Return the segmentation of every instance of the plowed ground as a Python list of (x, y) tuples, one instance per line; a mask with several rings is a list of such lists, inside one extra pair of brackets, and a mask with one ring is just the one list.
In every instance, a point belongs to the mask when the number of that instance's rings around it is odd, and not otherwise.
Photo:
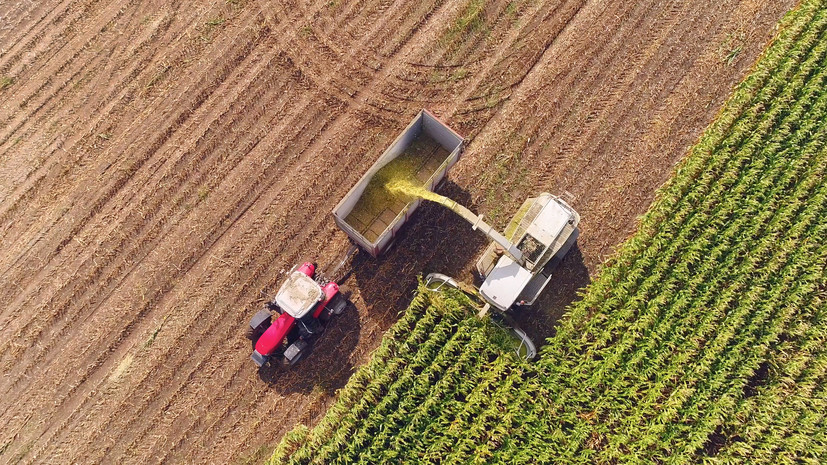
[(247, 320), (278, 287), (282, 270), (309, 257), (328, 269), (349, 246), (328, 213), (419, 109), (428, 107), (470, 140), (466, 151), (441, 192), (467, 204), (502, 226), (528, 193), (569, 191), (583, 219), (579, 247), (565, 260), (542, 303), (519, 317), (535, 338), (549, 334), (553, 320), (616, 245), (629, 235), (660, 185), (770, 39), (778, 19), (795, 2), (750, 0), (532, 1), (315, 1), (51, 1), (0, 2), (0, 463), (232, 463), (262, 455), (295, 423), (317, 420), (356, 365), (362, 363), (409, 298), (419, 272), (442, 271), (470, 280), (473, 260), (485, 242), (450, 213), (429, 205), (422, 208), (384, 258), (354, 257), (347, 280), (356, 303), (325, 332), (311, 357), (290, 370), (255, 371), (243, 333)]

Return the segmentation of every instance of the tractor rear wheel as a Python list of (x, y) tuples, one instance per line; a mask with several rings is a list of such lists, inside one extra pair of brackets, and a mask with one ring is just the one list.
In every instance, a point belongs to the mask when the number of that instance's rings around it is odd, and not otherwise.
[(342, 294), (337, 294), (326, 307), (326, 312), (324, 313), (329, 313), (329, 315), (339, 315), (343, 313), (350, 303), (346, 295)]
[(250, 340), (254, 340), (258, 339), (261, 335), (263, 333), (260, 333), (256, 330), (252, 328), (248, 327), (245, 333), (245, 337)]

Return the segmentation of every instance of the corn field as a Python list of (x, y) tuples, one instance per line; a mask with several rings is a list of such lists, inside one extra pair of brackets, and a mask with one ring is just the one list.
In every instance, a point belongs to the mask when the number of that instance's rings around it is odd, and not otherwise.
[(813, 463), (827, 462), (827, 349), (827, 200), (827, 122), (827, 9), (823, 0), (806, 0), (784, 19), (777, 37), (672, 177), (640, 224), (638, 233), (625, 243), (561, 321), (554, 337), (545, 342), (539, 362), (530, 365), (509, 354), (504, 334), (492, 322), (477, 320), (465, 296), (449, 291), (437, 294), (422, 289), (368, 363), (353, 376), (328, 414), (313, 431), (301, 426), (285, 437), (270, 462), (274, 463)]

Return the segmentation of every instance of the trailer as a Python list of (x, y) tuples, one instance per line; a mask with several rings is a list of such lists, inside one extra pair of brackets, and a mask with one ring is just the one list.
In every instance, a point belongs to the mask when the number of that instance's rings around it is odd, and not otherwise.
[(464, 139), (428, 111), (423, 109), (374, 163), (333, 210), (334, 221), (352, 240), (373, 257), (377, 257), (390, 247), (399, 231), (419, 206), (423, 199), (409, 199), (386, 192), (380, 192), (381, 187), (377, 181), (388, 167), (400, 170), (429, 190), (434, 190), (444, 178), (449, 169), (457, 162), (464, 148)]

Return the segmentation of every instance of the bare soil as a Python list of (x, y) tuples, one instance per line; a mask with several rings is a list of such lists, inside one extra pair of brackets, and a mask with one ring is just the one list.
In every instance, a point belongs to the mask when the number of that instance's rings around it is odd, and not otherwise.
[(440, 191), (503, 226), (529, 193), (569, 191), (582, 218), (579, 246), (567, 257), (541, 303), (517, 317), (535, 338), (552, 334), (554, 321), (607, 256), (629, 235), (661, 185), (774, 34), (776, 22), (795, 1), (725, 0), (560, 0), (544, 2), (470, 1), (148, 1), (50, 0), (0, 2), (0, 331), (0, 463), (237, 463), (266, 456), (280, 437), (298, 422), (316, 422), (354, 369), (365, 360), (411, 296), (417, 274), (437, 270), (470, 281), (473, 262), (486, 243), (459, 218), (435, 205), (423, 205), (386, 255), (376, 260), (361, 252), (353, 259), (347, 280), (356, 304), (333, 322), (307, 359), (290, 370), (255, 371), (244, 331), (248, 319), (276, 291), (284, 270), (307, 257), (329, 269), (349, 244), (328, 213), (420, 109), (428, 108), (468, 139), (467, 150)]

